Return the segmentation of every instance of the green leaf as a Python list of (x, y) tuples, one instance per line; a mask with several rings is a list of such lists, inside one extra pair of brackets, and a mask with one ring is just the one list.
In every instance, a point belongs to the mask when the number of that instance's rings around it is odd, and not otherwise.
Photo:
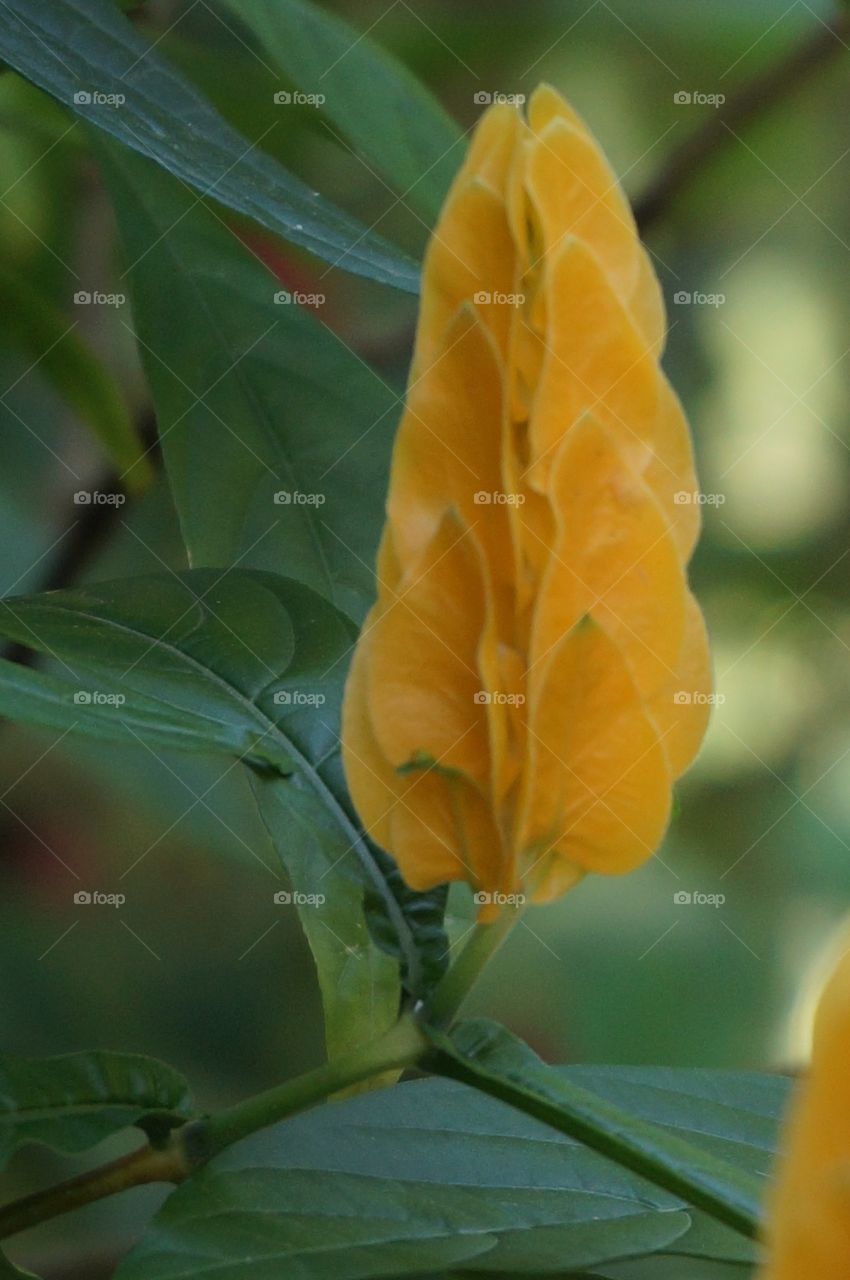
[[(118, 1275), (118, 1280), (174, 1280), (178, 1277), (267, 1280), (282, 1274), (312, 1278), (421, 1275), (429, 1268), (443, 1276), (505, 1276), (533, 1280), (592, 1267), (592, 1274), (626, 1280), (741, 1280), (755, 1255), (753, 1244), (602, 1155), (520, 1111), (467, 1086), (443, 1080), (420, 1080), (307, 1112), (235, 1145), (172, 1197)], [(560, 1082), (630, 1111), (627, 1124), (649, 1123), (686, 1138), (703, 1151), (762, 1175), (772, 1163), (789, 1082), (777, 1077), (742, 1073), (647, 1068), (561, 1067), (549, 1069)]]
[[(251, 780), (259, 811), (291, 882), (294, 903), (315, 961), (324, 1011), (326, 1049), (329, 1059), (346, 1054), (390, 1029), (399, 1012), (399, 968), (387, 951), (374, 945), (364, 912), (364, 886), (370, 883), (386, 914), (385, 889), (369, 876), (381, 875), (376, 863), (364, 866), (355, 853), (355, 844), (366, 858), (371, 851), (364, 838), (340, 808), (336, 811), (317, 797), (255, 773)], [(385, 926), (394, 937), (405, 924), (399, 914)]]
[(90, 427), (130, 491), (142, 490), (152, 478), (152, 469), (126, 407), (120, 387), (86, 344), (75, 332), (76, 322), (69, 322), (63, 312), (12, 269), (0, 265), (0, 330), (7, 343), (19, 346), (33, 361), (41, 373)]
[(417, 892), (406, 884), (394, 860), (377, 846), (371, 845), (375, 858), (383, 873), (384, 880), (393, 895), (410, 929), (413, 946), (406, 951), (400, 945), (398, 935), (381, 899), (373, 892), (368, 892), (365, 901), (367, 920), (372, 935), (379, 946), (399, 961), (402, 983), (413, 1000), (427, 999), (448, 968), (450, 944), (444, 927), (444, 920), (448, 899), (448, 885), (439, 886), (428, 892)]
[(686, 1232), (690, 1218), (675, 1198), (522, 1115), (471, 1089), (441, 1081), (418, 1081), (308, 1112), (231, 1147), (170, 1196), (141, 1242), (118, 1269), (116, 1280), (274, 1280), (283, 1275), (309, 1280), (362, 1280), (366, 1277), (412, 1275), (448, 1267), (473, 1275), (490, 1271), (512, 1275), (525, 1268), (553, 1272), (658, 1250)]
[(28, 1059), (0, 1055), (0, 1165), (5, 1165), (17, 1148), (30, 1143), (42, 1144), (65, 1153), (76, 1153), (93, 1146), (114, 1132), (133, 1124), (157, 1135), (192, 1117), (193, 1111), (186, 1083), (177, 1072), (153, 1058), (123, 1053), (87, 1052), (40, 1059)]
[(143, 39), (110, 0), (5, 0), (0, 7), (0, 56), (21, 74), (71, 108), (82, 119), (153, 160), (197, 190), (242, 213), (331, 264), (413, 293), (418, 290), (416, 265), (394, 247), (312, 191), (261, 150), (262, 136), (248, 140), (237, 133), (183, 77), (158, 55), (154, 44)]
[(81, 731), (121, 742), (139, 741), (163, 747), (222, 752), (253, 767), (262, 813), (292, 880), (292, 897), (313, 951), (325, 1000), (329, 1050), (339, 1053), (390, 1026), (400, 1004), (397, 965), (370, 944), (362, 903), (365, 885), (382, 902), (406, 954), (415, 947), (408, 925), (348, 805), (339, 758), (338, 726), (345, 671), (357, 630), (345, 616), (303, 584), (258, 571), (195, 571), (95, 585), (74, 591), (0, 601), (0, 634), (56, 658), (64, 669), (62, 678), (41, 675), (10, 663), (0, 664), (0, 713), (28, 722)]
[(140, 347), (157, 409), (163, 451), (191, 562), (266, 568), (300, 579), (359, 619), (373, 596), (373, 564), (382, 521), (387, 469), (399, 398), (325, 326), (298, 304), (274, 302), (286, 293), (228, 230), (181, 185), (125, 149), (107, 141), (97, 148), (114, 201), (130, 268), (128, 277)]
[(459, 1024), (449, 1035), (429, 1030), (435, 1049), (430, 1066), (439, 1073), (475, 1086), (576, 1138), (620, 1164), (648, 1178), (749, 1238), (758, 1231), (762, 1182), (752, 1172), (646, 1122), (592, 1092), (567, 1080), (541, 1061), (528, 1046), (497, 1024), (482, 1020)]
[(34, 1273), (17, 1268), (3, 1253), (0, 1253), (0, 1280), (38, 1280)]
[(432, 224), (437, 216), (462, 158), (464, 135), (455, 122), (409, 70), (375, 42), (317, 4), (296, 0), (226, 0), (229, 9), (258, 36), (265, 51), (304, 93), (323, 95), (321, 110), (338, 133), (350, 143), (369, 169), (380, 175), (399, 193), (403, 203), (413, 206)]

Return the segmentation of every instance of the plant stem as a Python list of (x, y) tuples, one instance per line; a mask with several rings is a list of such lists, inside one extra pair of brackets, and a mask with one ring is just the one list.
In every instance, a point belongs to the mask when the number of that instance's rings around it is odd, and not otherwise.
[(180, 1182), (229, 1145), (347, 1087), (386, 1071), (415, 1064), (429, 1045), (414, 1019), (409, 1015), (401, 1019), (383, 1038), (344, 1057), (246, 1100), (211, 1117), (189, 1123), (173, 1131), (166, 1146), (158, 1149), (148, 1145), (128, 1156), (13, 1203), (0, 1210), (0, 1240), (86, 1204), (130, 1188), (152, 1182)]
[(532, 1064), (513, 1055), (509, 1063), (497, 1054), (493, 1063), (468, 1055), (441, 1032), (429, 1032), (436, 1050), (422, 1062), (425, 1069), (468, 1085), (514, 1107), (596, 1151), (705, 1212), (747, 1238), (757, 1238), (760, 1232), (760, 1204), (764, 1185), (756, 1175), (727, 1162), (652, 1123), (625, 1112), (610, 1102), (575, 1084), (542, 1063)]
[(496, 919), (489, 923), (476, 922), (472, 934), (455, 963), (451, 966), (438, 985), (428, 1005), (427, 1018), (432, 1025), (440, 1027), (449, 1025), (453, 1021), (484, 968), (518, 921), (522, 907), (507, 906), (502, 908)]
[(189, 1175), (191, 1168), (182, 1144), (176, 1141), (176, 1133), (166, 1148), (158, 1149), (147, 1145), (132, 1153), (104, 1166), (82, 1174), (61, 1184), (21, 1199), (0, 1210), (0, 1240), (86, 1204), (129, 1188), (155, 1182), (179, 1182)]
[(751, 120), (785, 99), (823, 67), (833, 57), (847, 49), (850, 38), (850, 14), (845, 3), (840, 13), (835, 15), (829, 23), (818, 22), (813, 34), (788, 55), (748, 82), (711, 115), (707, 122), (676, 148), (656, 178), (635, 204), (635, 216), (642, 235), (667, 212), (677, 198), (693, 179), (696, 170), (702, 167)]
[(386, 1071), (415, 1065), (429, 1044), (410, 1015), (401, 1019), (383, 1038), (334, 1062), (328, 1062), (314, 1071), (266, 1091), (215, 1115), (203, 1123), (197, 1134), (203, 1160), (248, 1135), (330, 1096), (343, 1089)]

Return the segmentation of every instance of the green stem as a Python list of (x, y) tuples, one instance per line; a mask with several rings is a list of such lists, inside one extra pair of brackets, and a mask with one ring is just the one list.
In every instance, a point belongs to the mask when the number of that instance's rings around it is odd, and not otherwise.
[(481, 1048), (467, 1053), (442, 1032), (428, 1032), (435, 1049), (422, 1063), (424, 1069), (469, 1085), (520, 1110), (638, 1174), (747, 1237), (757, 1239), (760, 1233), (760, 1203), (764, 1186), (758, 1177), (705, 1151), (654, 1124), (630, 1114), (574, 1083), (534, 1058), (530, 1050), (499, 1027), (484, 1025)]
[(0, 1240), (89, 1203), (130, 1188), (152, 1182), (181, 1182), (228, 1145), (344, 1089), (387, 1071), (415, 1064), (429, 1045), (413, 1018), (406, 1016), (379, 1040), (316, 1070), (250, 1098), (211, 1117), (195, 1121), (174, 1130), (164, 1148), (145, 1146), (129, 1156), (81, 1175), (69, 1181), (17, 1201), (0, 1210)]
[(53, 1187), (18, 1200), (0, 1210), (0, 1240), (96, 1200), (112, 1195), (129, 1188), (155, 1182), (181, 1182), (192, 1170), (182, 1143), (177, 1141), (175, 1133), (166, 1148), (158, 1149), (147, 1145), (122, 1158)]
[(351, 1086), (387, 1071), (414, 1065), (427, 1047), (427, 1041), (412, 1017), (406, 1016), (379, 1040), (337, 1060), (325, 1064), (314, 1071), (247, 1099), (201, 1123), (196, 1139), (205, 1160), (244, 1137)]
[(458, 958), (438, 984), (428, 1005), (427, 1020), (434, 1026), (448, 1026), (453, 1022), (484, 968), (518, 921), (522, 911), (521, 906), (504, 906), (494, 921), (487, 923), (476, 922), (471, 936)]

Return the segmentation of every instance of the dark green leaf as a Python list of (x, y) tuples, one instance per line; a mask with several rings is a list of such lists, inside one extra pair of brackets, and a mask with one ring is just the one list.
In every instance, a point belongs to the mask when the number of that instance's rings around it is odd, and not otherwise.
[(258, 36), (266, 52), (304, 93), (323, 95), (320, 108), (336, 131), (351, 144), (370, 170), (384, 177), (406, 203), (418, 210), (433, 224), (463, 156), (463, 133), (435, 99), (405, 67), (372, 40), (320, 6), (303, 0), (226, 0), (230, 10)]
[(345, 616), (303, 584), (262, 572), (194, 570), (182, 574), (91, 585), (81, 590), (0, 601), (0, 634), (59, 659), (64, 676), (43, 676), (10, 663), (0, 664), (0, 713), (28, 722), (78, 730), (114, 740), (224, 753), (253, 767), (263, 815), (292, 879), (292, 898), (313, 949), (326, 1002), (329, 1048), (337, 1053), (386, 1028), (396, 1017), (399, 999), (397, 966), (371, 945), (361, 904), (365, 886), (382, 899), (406, 950), (413, 949), (408, 926), (349, 808), (342, 781), (337, 730), (346, 666), (357, 631)]
[(193, 1111), (186, 1083), (178, 1073), (159, 1061), (138, 1055), (101, 1052), (88, 1052), (41, 1059), (27, 1059), (0, 1055), (0, 1165), (4, 1165), (17, 1148), (29, 1143), (38, 1143), (66, 1153), (83, 1151), (124, 1127), (136, 1124), (150, 1132), (152, 1125), (160, 1131), (192, 1117)]
[(0, 330), (7, 342), (21, 347), (55, 389), (79, 414), (101, 444), (128, 489), (137, 490), (145, 487), (152, 474), (151, 467), (130, 417), (120, 388), (103, 365), (75, 331), (76, 321), (71, 321), (46, 297), (15, 272), (4, 266), (0, 268)]
[[(364, 913), (364, 886), (369, 883), (375, 896), (383, 903), (382, 916), (388, 916), (378, 865), (361, 861), (370, 854), (365, 839), (341, 811), (307, 790), (291, 787), (255, 772), (252, 784), (262, 818), (289, 876), (294, 904), (315, 960), (324, 1011), (326, 1045), (329, 1058), (343, 1055), (386, 1032), (398, 1015), (400, 996), (398, 966), (383, 949), (373, 945)], [(406, 926), (398, 912), (386, 929), (397, 936)]]
[(432, 1068), (442, 1074), (475, 1086), (574, 1137), (623, 1165), (656, 1182), (745, 1236), (753, 1236), (758, 1229), (762, 1180), (749, 1170), (683, 1140), (678, 1134), (669, 1134), (658, 1125), (635, 1119), (626, 1111), (597, 1094), (566, 1080), (545, 1063), (524, 1043), (496, 1024), (484, 1020), (459, 1024), (450, 1035), (431, 1031), (434, 1047)]
[(414, 946), (408, 954), (402, 950), (397, 929), (386, 911), (383, 899), (373, 892), (368, 892), (365, 901), (367, 922), (373, 937), (379, 946), (399, 961), (402, 981), (405, 988), (414, 999), (425, 999), (446, 971), (449, 959), (449, 942), (443, 925), (448, 897), (448, 885), (442, 885), (426, 893), (414, 891), (405, 883), (394, 860), (377, 846), (371, 845), (375, 858), (383, 873), (383, 877), (409, 926)]
[(13, 1264), (4, 1254), (0, 1253), (0, 1280), (38, 1280), (34, 1273), (20, 1269)]
[(512, 1274), (525, 1267), (553, 1271), (658, 1250), (685, 1232), (690, 1220), (676, 1199), (543, 1126), (471, 1089), (439, 1081), (419, 1081), (312, 1111), (255, 1136), (226, 1151), (169, 1199), (141, 1243), (119, 1269), (116, 1280), (204, 1280), (274, 1280), (283, 1275), (309, 1280), (356, 1280), (376, 1276), (399, 1277), (447, 1267), (476, 1274), (490, 1270)]
[(84, 120), (143, 154), (206, 195), (246, 215), (331, 264), (414, 293), (417, 288), (417, 268), (405, 255), (312, 191), (261, 150), (262, 136), (247, 140), (236, 132), (187, 81), (161, 58), (154, 45), (141, 37), (110, 0), (5, 0), (0, 7), (0, 56), (28, 79), (71, 108)]
[(140, 345), (157, 409), (164, 456), (192, 563), (266, 568), (301, 579), (359, 619), (373, 594), (373, 563), (381, 525), (391, 439), (398, 413), (398, 396), (314, 316), (295, 303), (274, 303), (281, 287), (209, 210), (198, 204), (187, 189), (122, 147), (106, 141), (98, 149), (115, 203), (130, 270), (128, 276)]

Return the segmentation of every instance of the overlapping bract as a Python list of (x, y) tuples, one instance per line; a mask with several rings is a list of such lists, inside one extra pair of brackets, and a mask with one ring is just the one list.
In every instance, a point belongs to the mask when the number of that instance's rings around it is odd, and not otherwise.
[(415, 354), (392, 466), (386, 525), (378, 562), (378, 600), (366, 621), (350, 674), (344, 713), (344, 761), (353, 801), (372, 836), (393, 854), (415, 889), (464, 878), (490, 899), (523, 892), (547, 901), (589, 871), (617, 873), (634, 868), (655, 851), (668, 821), (672, 782), (689, 764), (704, 734), (710, 676), (702, 617), (688, 590), (685, 568), (699, 529), (690, 435), (679, 404), (658, 365), (666, 327), (660, 291), (627, 203), (595, 140), (559, 95), (544, 85), (530, 101), (528, 123), (513, 106), (495, 105), (482, 118), (427, 250)]
[(850, 950), (845, 952), (820, 1002), (817, 1014), (811, 1066), (804, 1081), (786, 1133), (786, 1148), (771, 1206), (768, 1246), (769, 1260), (760, 1274), (763, 1280), (845, 1280), (850, 1275), (850, 1055)]

